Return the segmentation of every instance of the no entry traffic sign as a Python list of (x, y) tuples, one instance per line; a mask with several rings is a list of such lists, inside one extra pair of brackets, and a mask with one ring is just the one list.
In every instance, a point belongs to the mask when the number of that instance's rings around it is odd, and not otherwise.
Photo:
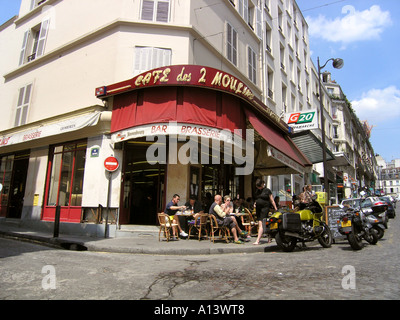
[(107, 171), (112, 172), (116, 171), (119, 167), (119, 163), (117, 159), (114, 157), (108, 157), (104, 162), (104, 166)]

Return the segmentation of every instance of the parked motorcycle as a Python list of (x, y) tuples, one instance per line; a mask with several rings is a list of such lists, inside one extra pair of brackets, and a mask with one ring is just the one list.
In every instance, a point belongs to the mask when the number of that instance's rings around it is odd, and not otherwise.
[(316, 240), (318, 240), (322, 247), (327, 248), (331, 247), (333, 239), (332, 236), (331, 231), (327, 224), (321, 220), (323, 211), (321, 207), (314, 196), (312, 203), (308, 204), (305, 209), (297, 212), (275, 212), (266, 222), (266, 233), (268, 233), (270, 237), (274, 237), (279, 247), (286, 252), (292, 252), (295, 248), (298, 241), (303, 242), (310, 242)]
[(367, 218), (373, 229), (376, 231), (378, 239), (379, 240), (384, 237), (385, 227), (374, 215), (368, 215)]
[(339, 221), (339, 226), (338, 230), (342, 235), (346, 235), (348, 241), (353, 250), (360, 250), (363, 248), (362, 239), (364, 239), (369, 243), (375, 245), (378, 241), (378, 234), (377, 232), (370, 223), (367, 217), (362, 210), (357, 210), (352, 208), (348, 208), (341, 216)]

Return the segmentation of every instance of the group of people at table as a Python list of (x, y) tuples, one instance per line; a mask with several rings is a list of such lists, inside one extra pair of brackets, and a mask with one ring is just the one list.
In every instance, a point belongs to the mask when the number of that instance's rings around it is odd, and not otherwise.
[[(241, 223), (235, 213), (237, 213), (232, 202), (232, 198), (228, 196), (223, 197), (218, 194), (214, 196), (214, 201), (209, 208), (207, 213), (210, 215), (214, 215), (219, 226), (226, 227), (230, 230), (235, 244), (240, 244), (244, 243), (239, 237), (243, 239), (250, 237), (248, 233), (241, 228)], [(263, 219), (267, 218), (270, 212), (279, 210), (276, 204), (272, 193), (270, 189), (266, 188), (265, 182), (257, 178), (256, 185), (255, 202), (251, 205), (254, 206), (256, 210), (256, 214), (258, 222), (258, 231), (257, 240), (252, 244), (259, 245), (263, 232), (263, 227), (262, 223)], [(196, 197), (191, 197), (188, 203), (183, 206), (179, 206), (180, 196), (176, 193), (166, 207), (165, 212), (177, 227), (181, 237), (187, 237), (188, 235), (182, 228), (179, 220), (179, 216), (181, 213), (189, 208), (193, 216), (195, 222), (204, 211), (201, 203), (196, 200)], [(173, 228), (173, 237), (176, 238), (176, 228)], [(237, 202), (236, 207), (241, 206)]]

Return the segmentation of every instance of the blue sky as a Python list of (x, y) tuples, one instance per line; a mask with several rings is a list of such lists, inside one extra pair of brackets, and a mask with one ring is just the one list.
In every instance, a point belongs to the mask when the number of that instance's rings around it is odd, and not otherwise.
[[(343, 69), (335, 70), (329, 63), (325, 69), (332, 73), (332, 78), (340, 84), (344, 93), (351, 102), (360, 120), (368, 120), (369, 124), (374, 126), (370, 140), (375, 152), (379, 154), (387, 161), (400, 158), (400, 69), (399, 64), (400, 40), (400, 0), (296, 0), (309, 26), (311, 52), (315, 66), (318, 55), (323, 63), (330, 58), (337, 57), (344, 59), (345, 65)], [(20, 0), (0, 0), (0, 25), (19, 12)]]
[(387, 161), (400, 157), (400, 70), (399, 66), (400, 38), (400, 0), (296, 0), (309, 26), (311, 51), (314, 64), (317, 65), (317, 57), (320, 56), (321, 64), (330, 58), (337, 57), (344, 59), (345, 65), (342, 69), (336, 70), (329, 64), (325, 69), (332, 73), (332, 78), (337, 81), (355, 110), (360, 120), (368, 120), (369, 124), (374, 126), (370, 140), (375, 152), (379, 154)]

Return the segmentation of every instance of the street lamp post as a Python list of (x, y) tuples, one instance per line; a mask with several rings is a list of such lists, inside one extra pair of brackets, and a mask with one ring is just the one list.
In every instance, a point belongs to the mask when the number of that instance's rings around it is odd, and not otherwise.
[(341, 69), (344, 65), (344, 61), (339, 58), (333, 59), (335, 58), (328, 59), (322, 67), (320, 64), (320, 59), (318, 56), (318, 70), (319, 90), (320, 110), (321, 128), (322, 134), (323, 156), (323, 160), (324, 182), (324, 190), (327, 195), (328, 205), (330, 197), (329, 192), (329, 185), (327, 171), (327, 165), (326, 146), (325, 127), (324, 106), (323, 108), (322, 91), (321, 70), (326, 66), (329, 61), (333, 61), (333, 67), (337, 69)]

